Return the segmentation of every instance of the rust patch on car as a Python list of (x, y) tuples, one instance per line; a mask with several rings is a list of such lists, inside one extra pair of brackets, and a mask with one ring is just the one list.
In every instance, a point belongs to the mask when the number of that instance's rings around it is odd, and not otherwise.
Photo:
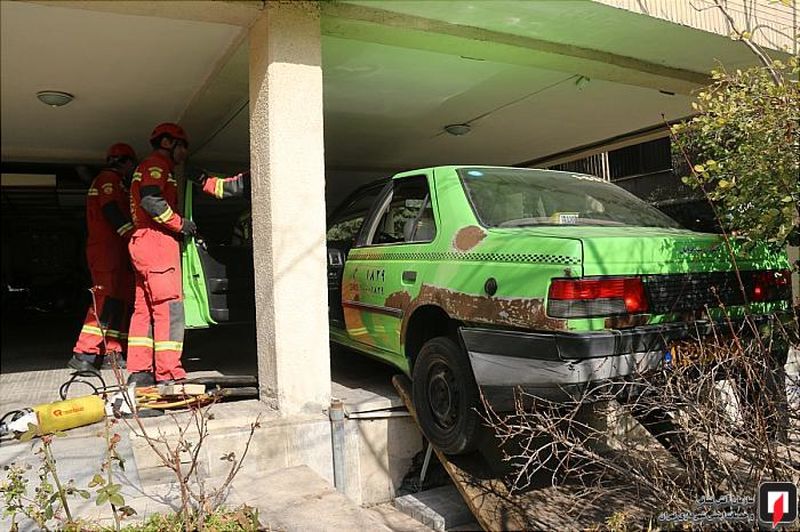
[(360, 301), (360, 288), (358, 282), (354, 279), (350, 279), (343, 282), (342, 289), (342, 306), (345, 323), (351, 328), (357, 331), (364, 331), (358, 332), (354, 335), (358, 340), (365, 341), (366, 329), (362, 319), (362, 314), (361, 309), (348, 305), (346, 301)]
[(424, 303), (428, 302), (437, 304), (448, 311), (451, 317), (463, 321), (511, 326), (515, 327), (535, 329), (562, 329), (566, 326), (564, 320), (555, 320), (546, 316), (543, 300), (536, 298), (503, 298), (473, 295), (431, 286), (423, 286), (419, 296), (418, 300)]
[(383, 305), (387, 307), (403, 310), (405, 312), (408, 308), (411, 302), (411, 297), (407, 291), (399, 291), (391, 294), (387, 297)]
[(345, 280), (342, 284), (341, 297), (343, 301), (360, 301), (360, 287), (358, 282), (354, 279)]
[(385, 306), (403, 309), (404, 317), (401, 329), (401, 338), (404, 338), (409, 316), (418, 308), (425, 305), (435, 305), (445, 310), (451, 318), (466, 322), (508, 326), (518, 328), (538, 330), (566, 330), (566, 320), (554, 319), (547, 316), (543, 300), (536, 298), (503, 298), (473, 295), (423, 284), (417, 297), (411, 300), (407, 292), (394, 292), (385, 301)]
[(470, 250), (479, 244), (486, 236), (486, 231), (475, 225), (462, 228), (457, 232), (453, 241), (453, 247), (458, 250), (465, 252)]

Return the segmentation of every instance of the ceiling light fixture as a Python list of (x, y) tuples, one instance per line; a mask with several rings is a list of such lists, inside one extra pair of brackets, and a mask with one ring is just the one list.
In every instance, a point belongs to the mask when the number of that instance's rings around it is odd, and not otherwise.
[(444, 126), (444, 131), (451, 135), (456, 136), (460, 136), (465, 135), (471, 131), (471, 125), (464, 123), (459, 124), (452, 124)]
[(37, 92), (36, 97), (43, 103), (52, 107), (60, 107), (69, 103), (74, 99), (74, 95), (61, 91), (45, 90)]

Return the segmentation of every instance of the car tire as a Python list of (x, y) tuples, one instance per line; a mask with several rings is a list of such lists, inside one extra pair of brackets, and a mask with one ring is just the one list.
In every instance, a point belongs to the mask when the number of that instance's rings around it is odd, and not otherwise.
[(479, 416), (476, 410), (480, 403), (479, 393), (467, 355), (452, 339), (445, 337), (436, 337), (426, 342), (421, 349), (414, 364), (412, 375), (412, 397), (421, 429), (430, 442), (446, 454), (454, 455), (470, 453), (477, 447), (480, 422)]

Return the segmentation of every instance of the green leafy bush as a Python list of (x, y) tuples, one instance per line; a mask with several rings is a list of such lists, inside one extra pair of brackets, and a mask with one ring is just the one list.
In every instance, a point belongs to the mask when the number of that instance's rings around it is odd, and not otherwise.
[(672, 127), (674, 150), (689, 163), (689, 174), (683, 178), (685, 183), (702, 190), (716, 206), (718, 218), (734, 235), (744, 236), (751, 242), (765, 242), (777, 248), (800, 243), (800, 95), (798, 57), (792, 57), (787, 64), (774, 60), (771, 65), (730, 72), (721, 67), (712, 72), (712, 84), (697, 94), (693, 107), (698, 114), (689, 120)]

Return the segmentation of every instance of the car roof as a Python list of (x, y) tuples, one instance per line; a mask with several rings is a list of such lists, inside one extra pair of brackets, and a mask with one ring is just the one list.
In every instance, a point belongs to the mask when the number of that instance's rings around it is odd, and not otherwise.
[(390, 179), (396, 179), (406, 177), (424, 172), (437, 171), (454, 171), (465, 168), (478, 169), (491, 169), (514, 170), (520, 170), (550, 173), (556, 175), (583, 176), (599, 179), (598, 177), (580, 172), (567, 171), (536, 168), (508, 166), (494, 165), (468, 164), (462, 164), (458, 165), (444, 165), (408, 170), (396, 174)]

